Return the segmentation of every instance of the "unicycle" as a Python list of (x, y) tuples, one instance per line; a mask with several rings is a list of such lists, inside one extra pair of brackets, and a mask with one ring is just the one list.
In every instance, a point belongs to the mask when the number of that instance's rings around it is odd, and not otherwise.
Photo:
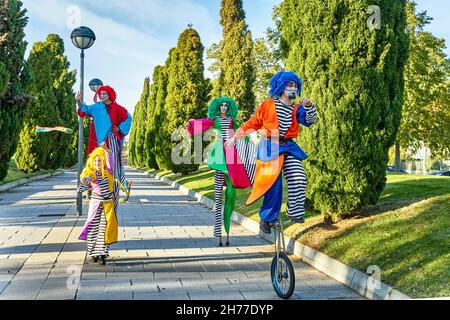
[(294, 269), (292, 263), (288, 257), (285, 250), (285, 243), (283, 231), (283, 222), (277, 220), (274, 225), (275, 233), (275, 249), (276, 253), (272, 261), (271, 268), (271, 281), (274, 289), (276, 293), (280, 298), (285, 299), (289, 299), (292, 295), (294, 291), (295, 285), (295, 276)]

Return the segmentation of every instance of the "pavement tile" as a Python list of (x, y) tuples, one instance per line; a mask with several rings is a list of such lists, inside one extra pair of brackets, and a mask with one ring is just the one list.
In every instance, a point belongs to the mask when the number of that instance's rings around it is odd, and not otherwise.
[[(86, 243), (77, 239), (85, 221), (89, 203), (85, 197), (83, 204), (83, 217), (76, 216), (75, 191), (76, 172), (72, 171), (46, 180), (31, 183), (2, 194), (0, 209), (0, 299), (15, 299), (64, 300), (69, 299), (92, 300), (165, 300), (169, 299), (192, 300), (204, 299), (209, 300), (265, 300), (278, 299), (270, 281), (270, 267), (274, 250), (272, 245), (239, 225), (233, 223), (229, 247), (219, 247), (217, 238), (212, 235), (214, 215), (211, 210), (193, 201), (179, 191), (136, 170), (131, 170), (135, 185), (129, 202), (120, 206), (118, 214), (119, 226), (119, 242), (110, 246), (110, 255), (105, 266), (86, 260)], [(296, 276), (296, 287), (292, 299), (361, 299), (357, 293), (293, 257)], [(62, 213), (68, 213), (63, 217), (37, 217), (43, 213)]]

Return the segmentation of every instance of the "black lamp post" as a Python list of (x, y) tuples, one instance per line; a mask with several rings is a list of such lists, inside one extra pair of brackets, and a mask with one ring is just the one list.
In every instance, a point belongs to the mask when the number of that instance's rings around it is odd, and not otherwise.
[(92, 91), (96, 93), (101, 86), (103, 86), (103, 82), (99, 79), (95, 78), (96, 79), (92, 79), (89, 83), (89, 86)]
[[(83, 93), (84, 89), (84, 50), (90, 48), (94, 43), (96, 39), (94, 32), (89, 28), (84, 26), (80, 26), (72, 31), (71, 36), (72, 43), (81, 50), (80, 58), (81, 58), (80, 92), (81, 96), (81, 103), (83, 103), (84, 99)], [(78, 151), (78, 163), (77, 186), (80, 182), (80, 176), (82, 171), (83, 135), (83, 119), (79, 116), (79, 128)], [(81, 193), (77, 193), (77, 212), (78, 216), (82, 216), (82, 198)]]

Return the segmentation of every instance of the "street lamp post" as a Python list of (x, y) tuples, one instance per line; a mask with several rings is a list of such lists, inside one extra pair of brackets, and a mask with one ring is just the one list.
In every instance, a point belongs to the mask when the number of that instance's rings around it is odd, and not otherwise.
[(92, 79), (89, 83), (89, 86), (91, 90), (92, 90), (95, 94), (102, 85), (103, 87), (103, 82), (99, 79), (95, 78), (96, 79)]
[[(92, 46), (96, 39), (94, 32), (90, 28), (82, 26), (73, 30), (71, 34), (71, 38), (72, 42), (75, 46), (81, 50), (80, 58), (81, 58), (80, 84), (81, 104), (84, 100), (83, 94), (84, 88), (84, 50), (89, 48)], [(79, 116), (79, 128), (78, 151), (78, 164), (77, 185), (81, 184), (80, 183), (80, 177), (82, 170), (83, 146), (83, 118)], [(77, 193), (77, 212), (78, 216), (82, 216), (82, 197), (81, 193)]]

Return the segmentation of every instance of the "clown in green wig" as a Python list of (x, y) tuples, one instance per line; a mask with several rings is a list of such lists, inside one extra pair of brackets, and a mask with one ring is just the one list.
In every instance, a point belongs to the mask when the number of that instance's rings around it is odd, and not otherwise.
[[(218, 136), (211, 149), (207, 163), (210, 168), (215, 170), (215, 202), (214, 211), (215, 215), (214, 232), (214, 236), (219, 238), (219, 246), (223, 246), (221, 238), (222, 234), (222, 220), (227, 234), (226, 246), (229, 246), (229, 236), (231, 216), (235, 206), (236, 194), (236, 188), (242, 189), (250, 187), (254, 176), (254, 167), (252, 163), (256, 157), (256, 147), (247, 140), (235, 146), (225, 147), (226, 141), (233, 136), (235, 131), (239, 126), (236, 122), (236, 118), (238, 114), (238, 106), (232, 97), (220, 97), (212, 100), (209, 106), (206, 119), (190, 120), (187, 127), (188, 132), (191, 136), (202, 133), (212, 128), (217, 130)], [(222, 191), (226, 184), (225, 199), (225, 204), (222, 203)], [(247, 157), (248, 154), (254, 154), (254, 157)]]

